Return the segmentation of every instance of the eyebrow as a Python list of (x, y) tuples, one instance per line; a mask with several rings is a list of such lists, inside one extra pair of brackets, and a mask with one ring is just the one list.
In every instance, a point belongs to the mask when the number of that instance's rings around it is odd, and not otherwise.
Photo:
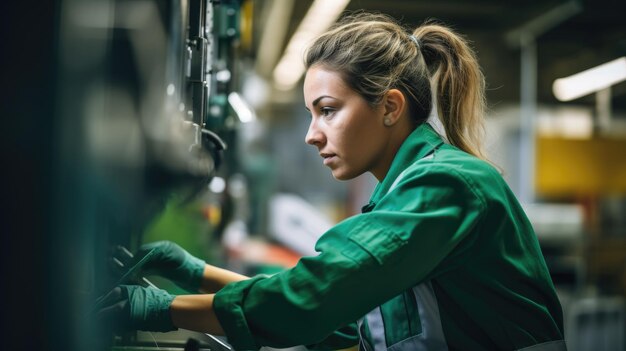
[[(333, 97), (326, 95), (322, 95), (317, 98), (312, 102), (312, 106), (314, 107), (318, 104), (320, 100), (326, 97), (331, 98)], [(305, 106), (305, 108), (307, 111), (311, 111), (310, 110), (309, 108)]]

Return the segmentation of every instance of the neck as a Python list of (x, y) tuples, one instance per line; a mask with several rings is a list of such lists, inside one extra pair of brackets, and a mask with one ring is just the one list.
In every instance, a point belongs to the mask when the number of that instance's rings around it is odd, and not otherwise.
[[(390, 133), (386, 150), (382, 160), (377, 168), (372, 170), (371, 172), (380, 183), (384, 180), (398, 151), (406, 139), (413, 131), (414, 127), (405, 123), (398, 123), (390, 127)], [(403, 121), (408, 121), (408, 119), (403, 119)]]

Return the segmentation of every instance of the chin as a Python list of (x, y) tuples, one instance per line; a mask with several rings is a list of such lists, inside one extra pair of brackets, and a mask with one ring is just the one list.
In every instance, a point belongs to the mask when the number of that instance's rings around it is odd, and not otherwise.
[(355, 178), (360, 174), (355, 174), (343, 172), (337, 169), (336, 169), (332, 171), (332, 173), (333, 177), (337, 180), (343, 181), (350, 180)]
[(351, 179), (351, 178), (342, 177), (340, 176), (335, 176), (333, 173), (333, 178), (340, 181), (343, 181)]

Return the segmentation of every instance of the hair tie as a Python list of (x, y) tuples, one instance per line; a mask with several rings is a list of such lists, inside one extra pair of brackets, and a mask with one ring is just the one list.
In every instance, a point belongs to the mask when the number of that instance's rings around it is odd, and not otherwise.
[(414, 36), (415, 35), (410, 35), (409, 38), (414, 42), (418, 49), (419, 51), (421, 48), (421, 47), (419, 39)]

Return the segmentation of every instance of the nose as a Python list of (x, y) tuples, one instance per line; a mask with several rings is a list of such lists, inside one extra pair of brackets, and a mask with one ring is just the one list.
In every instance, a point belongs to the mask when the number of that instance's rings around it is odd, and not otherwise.
[(305, 137), (305, 142), (308, 144), (316, 146), (323, 144), (324, 140), (324, 134), (321, 132), (316, 124), (316, 120), (312, 119)]

